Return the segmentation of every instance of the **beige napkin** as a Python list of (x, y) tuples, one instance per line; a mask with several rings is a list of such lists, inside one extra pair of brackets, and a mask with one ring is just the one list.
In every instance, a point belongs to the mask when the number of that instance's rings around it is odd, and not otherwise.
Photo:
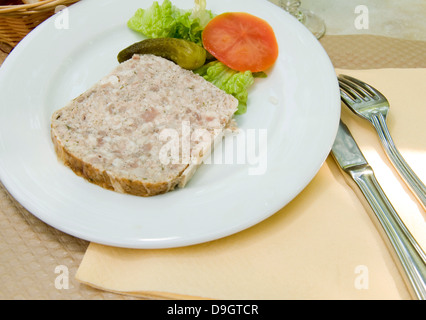
[[(109, 247), (91, 243), (77, 272), (76, 279), (83, 283), (100, 289), (148, 298), (159, 298), (260, 299), (412, 299), (388, 250), (366, 211), (352, 189), (348, 186), (333, 159), (329, 157), (311, 183), (287, 206), (265, 221), (247, 230), (223, 239), (189, 247), (159, 250), (135, 250)], [(426, 90), (426, 69), (381, 69), (360, 71), (340, 70), (335, 71), (360, 78), (378, 88), (387, 96), (391, 103), (388, 123), (395, 142), (403, 155), (422, 180), (426, 182), (426, 131), (424, 124), (426, 117), (426, 103), (423, 95)], [(392, 167), (383, 151), (375, 131), (368, 122), (353, 115), (343, 107), (342, 116), (373, 168), (380, 184), (412, 233), (426, 249), (426, 215)]]

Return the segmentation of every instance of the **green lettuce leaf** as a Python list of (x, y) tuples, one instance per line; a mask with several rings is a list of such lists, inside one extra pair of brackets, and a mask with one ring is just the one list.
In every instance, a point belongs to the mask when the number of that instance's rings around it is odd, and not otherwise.
[(204, 29), (205, 27), (210, 21), (214, 16), (211, 11), (207, 10), (206, 9), (206, 0), (195, 0), (194, 3), (195, 3), (190, 18), (194, 20), (198, 19), (198, 23), (199, 23), (201, 28)]
[(202, 46), (202, 32), (205, 26), (214, 16), (210, 11), (205, 9), (206, 5), (204, 0), (196, 0), (194, 10), (183, 10), (176, 7), (172, 4), (170, 0), (164, 0), (161, 5), (156, 1), (147, 9), (138, 9), (132, 18), (130, 18), (127, 25), (131, 29), (144, 35), (149, 38), (175, 38), (188, 40), (196, 43)]
[(149, 9), (138, 9), (133, 17), (128, 22), (128, 27), (133, 30), (141, 33), (150, 38), (159, 38), (170, 37), (175, 33), (176, 27), (176, 18), (181, 14), (174, 8), (169, 0), (165, 0), (161, 6), (155, 0)]
[(219, 88), (232, 95), (239, 101), (238, 109), (235, 114), (240, 115), (246, 113), (247, 109), (248, 91), (249, 87), (254, 84), (254, 75), (249, 71), (241, 72), (231, 69), (219, 61), (213, 61), (194, 71), (196, 73)]

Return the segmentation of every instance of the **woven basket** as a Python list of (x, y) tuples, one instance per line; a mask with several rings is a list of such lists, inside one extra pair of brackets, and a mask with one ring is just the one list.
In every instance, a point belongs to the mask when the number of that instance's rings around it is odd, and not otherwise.
[(55, 9), (59, 6), (67, 6), (79, 1), (79, 0), (46, 0), (31, 4), (0, 6), (0, 43), (2, 42), (12, 47), (14, 47), (33, 29), (42, 22), (55, 13)]

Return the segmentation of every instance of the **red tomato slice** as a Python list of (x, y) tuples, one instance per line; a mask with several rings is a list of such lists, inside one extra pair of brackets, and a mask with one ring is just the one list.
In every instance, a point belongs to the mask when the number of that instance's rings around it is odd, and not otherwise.
[(208, 23), (203, 32), (202, 38), (205, 49), (220, 61), (232, 69), (239, 71), (248, 71), (257, 72), (266, 70), (274, 64), (278, 56), (278, 44), (272, 27), (264, 20), (250, 14), (241, 12), (228, 12), (217, 16)]

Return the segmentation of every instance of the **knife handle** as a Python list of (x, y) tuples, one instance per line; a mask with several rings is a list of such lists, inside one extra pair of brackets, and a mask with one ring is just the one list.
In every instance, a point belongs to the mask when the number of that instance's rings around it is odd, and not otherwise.
[(365, 165), (355, 169), (348, 170), (348, 172), (363, 194), (384, 232), (386, 236), (385, 241), (394, 249), (393, 251), (396, 255), (395, 259), (403, 273), (404, 278), (412, 292), (419, 300), (426, 300), (426, 255), (420, 246), (403, 223), (379, 184), (370, 165)]

